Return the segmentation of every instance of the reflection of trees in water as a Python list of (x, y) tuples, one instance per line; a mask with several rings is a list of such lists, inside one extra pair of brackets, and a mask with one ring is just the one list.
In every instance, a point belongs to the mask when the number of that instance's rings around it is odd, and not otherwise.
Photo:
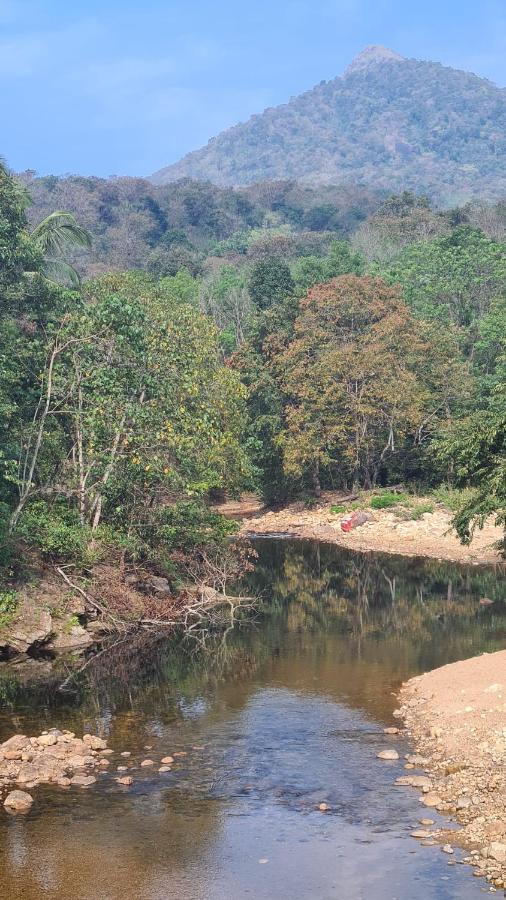
[[(38, 710), (40, 723), (55, 725), (55, 712), (66, 725), (88, 714), (90, 722), (122, 712), (126, 735), (132, 720), (146, 719), (155, 711), (163, 710), (164, 721), (180, 722), (185, 718), (181, 708), (210, 693), (222, 682), (246, 682), (270, 658), (274, 658), (289, 634), (307, 635), (306, 646), (318, 631), (321, 638), (330, 633), (348, 636), (357, 650), (366, 639), (388, 638), (401, 644), (404, 639), (424, 645), (443, 635), (464, 649), (477, 636), (500, 631), (503, 605), (499, 602), (488, 608), (479, 607), (478, 599), (485, 595), (493, 599), (499, 596), (499, 580), (493, 569), (470, 569), (438, 562), (351, 552), (317, 544), (276, 541), (258, 542), (259, 558), (255, 571), (249, 578), (249, 587), (261, 592), (263, 600), (258, 619), (225, 635), (211, 635), (204, 653), (189, 641), (146, 634), (114, 644), (104, 653), (95, 657), (81, 677), (72, 682), (73, 693), (62, 694), (58, 690), (67, 673), (61, 660), (42, 681), (32, 680), (21, 686), (9, 673), (0, 678), (0, 697), (5, 708), (28, 706)], [(242, 703), (242, 692), (237, 692), (237, 703)]]
[(332, 629), (363, 637), (376, 634), (409, 634), (411, 638), (428, 640), (435, 629), (467, 628), (474, 620), (482, 627), (493, 629), (500, 622), (503, 605), (497, 601), (495, 610), (479, 607), (479, 597), (501, 600), (499, 581), (493, 569), (480, 570), (450, 565), (436, 561), (367, 554), (358, 554), (327, 547), (279, 542), (262, 546), (256, 574), (257, 582), (264, 582), (265, 612), (271, 616), (284, 609), (287, 629), (292, 630)]

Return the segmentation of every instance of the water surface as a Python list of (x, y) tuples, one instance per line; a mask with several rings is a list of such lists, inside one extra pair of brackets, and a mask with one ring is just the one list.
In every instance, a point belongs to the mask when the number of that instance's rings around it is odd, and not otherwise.
[[(166, 900), (286, 900), (415, 900), (479, 897), (485, 885), (461, 865), (450, 866), (439, 848), (422, 848), (408, 835), (424, 812), (413, 790), (392, 786), (403, 764), (377, 761), (376, 753), (393, 742), (381, 730), (394, 722), (395, 694), (402, 679), (452, 660), (503, 647), (506, 631), (503, 578), (493, 569), (464, 569), (435, 562), (355, 554), (331, 547), (280, 541), (258, 541), (259, 560), (251, 585), (262, 597), (256, 621), (216, 640), (207, 655), (191, 644), (146, 640), (139, 646), (119, 646), (90, 667), (69, 695), (57, 691), (66, 674), (57, 667), (36, 685), (25, 671), (21, 686), (7, 669), (0, 670), (0, 740), (16, 731), (35, 733), (51, 725), (101, 733), (117, 751), (129, 750), (134, 787), (122, 790), (108, 773), (90, 790), (37, 789), (34, 810), (26, 817), (11, 818), (0, 812), (0, 879), (2, 898), (30, 900), (55, 896), (60, 900)], [(137, 767), (146, 755), (156, 760), (173, 751), (185, 752), (168, 775)], [(410, 748), (400, 739), (397, 744), (401, 757)], [(316, 809), (323, 800), (332, 808), (325, 814)], [(495, 601), (491, 606), (479, 606), (483, 595)], [(111, 770), (125, 761), (114, 756)]]

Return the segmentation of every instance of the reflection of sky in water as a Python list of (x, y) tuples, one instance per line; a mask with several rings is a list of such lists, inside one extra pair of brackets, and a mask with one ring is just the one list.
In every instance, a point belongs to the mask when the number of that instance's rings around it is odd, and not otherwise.
[[(116, 751), (129, 750), (134, 786), (121, 791), (114, 782), (115, 768), (125, 760), (117, 756), (94, 789), (81, 792), (40, 789), (31, 815), (21, 819), (0, 815), (0, 897), (14, 900), (292, 900), (478, 900), (484, 884), (462, 866), (450, 866), (439, 848), (422, 848), (409, 835), (425, 812), (415, 791), (392, 785), (404, 762), (382, 763), (375, 754), (396, 739), (385, 739), (400, 681), (424, 668), (502, 645), (505, 633), (501, 603), (482, 611), (478, 596), (499, 591), (499, 579), (489, 572), (465, 574), (453, 567), (425, 566), (417, 561), (354, 556), (330, 548), (262, 544), (255, 580), (271, 602), (254, 627), (234, 634), (218, 658), (180, 654), (173, 642), (157, 646), (126, 682), (110, 670), (84, 707), (45, 707), (34, 701), (17, 710), (17, 726), (32, 734), (51, 723), (77, 731), (102, 729)], [(157, 761), (174, 751), (187, 751), (164, 777), (139, 765), (147, 755)], [(9, 712), (0, 717), (0, 735), (7, 736), (14, 726)], [(324, 800), (332, 811), (322, 814), (316, 808)], [(401, 739), (400, 757), (409, 749)]]

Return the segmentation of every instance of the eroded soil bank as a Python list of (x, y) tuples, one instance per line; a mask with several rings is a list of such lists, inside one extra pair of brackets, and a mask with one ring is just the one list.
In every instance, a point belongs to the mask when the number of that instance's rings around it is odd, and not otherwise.
[[(435, 505), (434, 511), (425, 513), (421, 518), (414, 520), (402, 520), (391, 509), (379, 510), (368, 510), (370, 521), (348, 533), (341, 531), (341, 522), (348, 513), (334, 514), (330, 511), (331, 506), (340, 503), (340, 495), (327, 492), (323, 497), (317, 509), (307, 509), (302, 502), (292, 503), (279, 510), (260, 511), (243, 522), (242, 531), (244, 535), (281, 534), (295, 538), (310, 539), (337, 544), (353, 550), (382, 552), (439, 559), (477, 565), (484, 564), (499, 564), (503, 562), (495, 544), (503, 537), (501, 529), (494, 526), (492, 521), (486, 523), (482, 530), (477, 531), (470, 546), (463, 546), (451, 526), (452, 514), (440, 504)], [(419, 503), (425, 502), (421, 497)]]
[(431, 780), (422, 786), (421, 802), (449, 815), (460, 826), (456, 830), (440, 831), (437, 838), (449, 847), (463, 847), (469, 851), (468, 861), (474, 866), (475, 874), (485, 876), (489, 883), (501, 888), (506, 886), (506, 653), (505, 650), (453, 663), (411, 679), (404, 685), (400, 695), (402, 704), (397, 714), (404, 719), (407, 731), (420, 756), (418, 763)]

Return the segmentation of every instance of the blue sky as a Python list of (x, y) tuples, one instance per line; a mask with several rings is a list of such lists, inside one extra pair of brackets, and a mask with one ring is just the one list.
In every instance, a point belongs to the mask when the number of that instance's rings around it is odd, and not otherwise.
[(201, 145), (221, 130), (340, 73), (367, 44), (384, 44), (405, 56), (437, 60), (455, 67), (471, 70), (506, 87), (506, 0), (347, 0), (143, 0), (86, 0), (48, 0), (0, 0), (0, 153), (15, 170), (31, 168), (42, 174), (80, 173), (102, 175), (149, 174)]

